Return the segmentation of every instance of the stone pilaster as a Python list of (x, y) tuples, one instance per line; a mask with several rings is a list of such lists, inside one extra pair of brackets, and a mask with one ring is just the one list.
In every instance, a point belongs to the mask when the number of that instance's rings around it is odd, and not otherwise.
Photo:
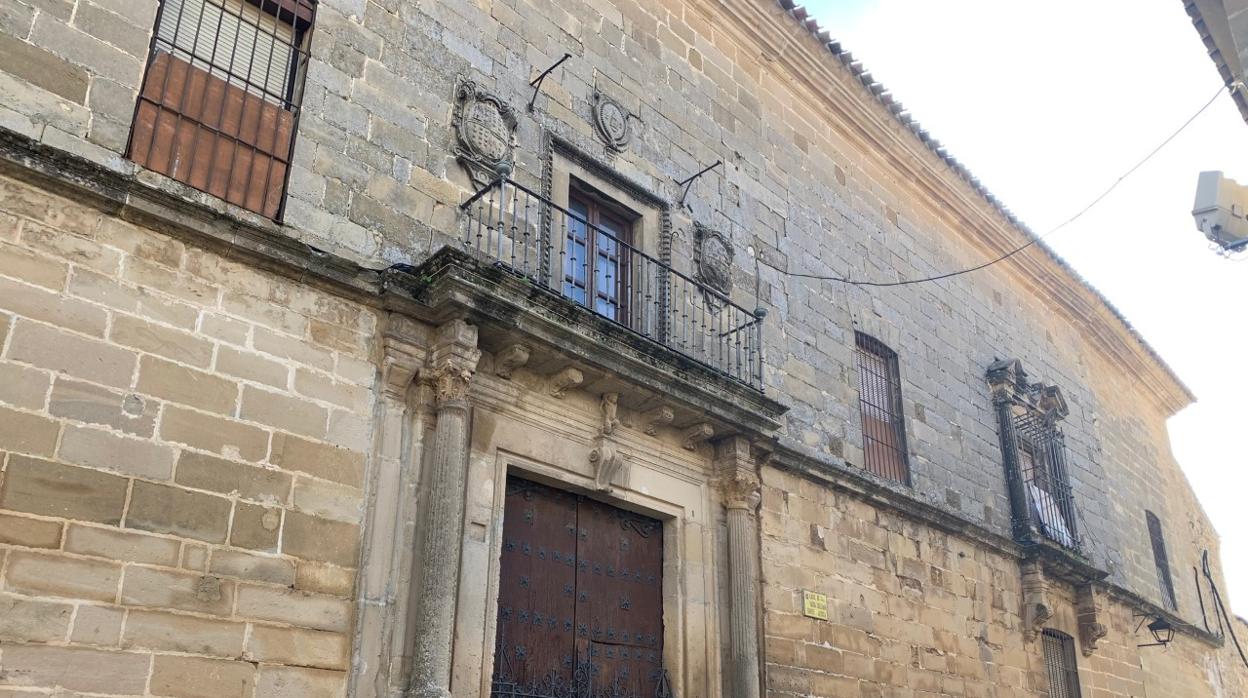
[(415, 513), (413, 473), (419, 468), (410, 447), (411, 431), (421, 429), (419, 409), (414, 416), (410, 403), (419, 397), (412, 387), (422, 366), (426, 363), (425, 327), (400, 316), (389, 316), (385, 324), (379, 400), (375, 412), (373, 455), (366, 487), (365, 532), (359, 582), (356, 588), (357, 619), (349, 694), (388, 696), (401, 689), (401, 661), (406, 649), (403, 639), (413, 547), (407, 533)]
[(761, 499), (759, 480), (750, 453), (749, 442), (744, 437), (731, 436), (716, 443), (716, 471), (726, 510), (729, 577), (729, 611), (730, 659), (728, 695), (734, 698), (758, 698), (760, 694), (760, 652), (758, 617), (758, 529), (757, 512)]
[(452, 320), (438, 329), (430, 362), (430, 374), (435, 390), (436, 424), (427, 480), (428, 494), (427, 504), (419, 520), (423, 572), (417, 597), (416, 628), (412, 658), (413, 670), (408, 694), (413, 698), (450, 698), (451, 655), (457, 598), (464, 512), (467, 457), (468, 389), (480, 355), (477, 345), (477, 329), (462, 320)]

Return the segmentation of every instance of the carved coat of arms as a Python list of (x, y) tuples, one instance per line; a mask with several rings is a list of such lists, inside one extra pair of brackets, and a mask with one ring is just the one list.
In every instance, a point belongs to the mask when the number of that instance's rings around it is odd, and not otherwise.
[(479, 186), (484, 186), (497, 178), (501, 166), (512, 170), (517, 122), (514, 110), (495, 95), (483, 89), (473, 81), (465, 81), (458, 86), (452, 124), (457, 138), (455, 156), (465, 166), (473, 180)]
[(618, 102), (595, 89), (592, 102), (592, 111), (593, 123), (599, 136), (612, 150), (623, 151), (628, 145), (631, 139), (631, 133), (629, 121), (630, 113)]
[(730, 296), (733, 284), (732, 277), (732, 265), (735, 251), (726, 235), (703, 224), (694, 222), (695, 261), (697, 269), (697, 280), (723, 297), (718, 297), (713, 294), (707, 294), (707, 302), (713, 307), (718, 307)]

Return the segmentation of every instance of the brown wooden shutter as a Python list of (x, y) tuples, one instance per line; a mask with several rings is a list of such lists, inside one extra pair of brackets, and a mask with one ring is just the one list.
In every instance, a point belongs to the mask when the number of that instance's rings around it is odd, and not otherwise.
[(280, 216), (293, 143), (301, 82), (306, 53), (303, 47), (315, 6), (307, 0), (247, 0), (164, 0), (157, 20), (156, 35), (138, 102), (127, 156), (140, 165), (272, 219)]

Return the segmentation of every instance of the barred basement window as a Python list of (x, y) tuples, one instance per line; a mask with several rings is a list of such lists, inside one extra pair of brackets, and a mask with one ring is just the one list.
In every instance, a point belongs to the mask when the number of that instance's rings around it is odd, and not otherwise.
[(909, 485), (909, 472), (906, 449), (904, 421), (900, 389), (899, 367), (896, 353), (874, 338), (862, 333), (856, 333), (857, 362), (865, 469), (879, 476)]
[(138, 164), (270, 218), (280, 219), (299, 112), (316, 0), (161, 0), (142, 90), (137, 103), (127, 156)]
[(1073, 638), (1056, 630), (1045, 629), (1042, 634), (1043, 649), (1049, 682), (1049, 698), (1081, 698), (1081, 693)]
[(1158, 580), (1160, 596), (1166, 609), (1172, 611), (1177, 611), (1177, 599), (1171, 575), (1170, 567), (1160, 520), (1153, 512), (1145, 510), (1146, 518)]

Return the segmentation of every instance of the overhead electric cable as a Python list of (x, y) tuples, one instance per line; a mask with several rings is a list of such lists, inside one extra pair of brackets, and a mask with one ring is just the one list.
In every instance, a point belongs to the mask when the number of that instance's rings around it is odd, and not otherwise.
[(1142, 159), (1117, 178), (1108, 188), (1075, 214), (1050, 230), (1040, 235), (1031, 237), (1027, 242), (991, 260), (972, 267), (921, 278), (887, 282), (879, 281), (859, 280), (838, 276), (810, 274), (786, 271), (768, 262), (759, 255), (761, 263), (787, 276), (829, 281), (857, 286), (880, 287), (895, 287), (937, 281), (977, 271), (996, 264), (1016, 255), (1033, 246), (1045, 238), (1055, 233), (1081, 217), (1112, 193), (1122, 182), (1150, 160), (1181, 133), (1217, 100), (1225, 87), (1220, 87), (1213, 96), (1178, 128), (1153, 149)]

